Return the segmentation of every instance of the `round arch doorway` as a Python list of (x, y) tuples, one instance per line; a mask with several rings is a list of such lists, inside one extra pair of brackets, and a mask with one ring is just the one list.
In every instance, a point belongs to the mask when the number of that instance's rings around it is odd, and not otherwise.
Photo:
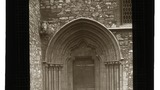
[(103, 25), (98, 22), (97, 21), (84, 18), (80, 18), (72, 21), (64, 25), (51, 39), (47, 48), (45, 59), (43, 62), (43, 74), (44, 90), (122, 90), (121, 85), (122, 78), (121, 77), (121, 67), (120, 61), (122, 58), (119, 46), (117, 41), (113, 34)]

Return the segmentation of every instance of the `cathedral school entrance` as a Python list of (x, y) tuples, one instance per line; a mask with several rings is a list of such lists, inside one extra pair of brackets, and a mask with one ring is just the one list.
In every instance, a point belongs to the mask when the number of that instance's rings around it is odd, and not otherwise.
[(80, 18), (72, 21), (68, 23), (61, 27), (61, 28), (51, 39), (47, 48), (45, 59), (43, 62), (43, 84), (44, 90), (124, 90), (120, 87), (122, 87), (122, 80), (123, 82), (122, 76), (121, 61), (122, 57), (118, 43), (114, 35), (103, 25), (96, 21), (84, 18)]

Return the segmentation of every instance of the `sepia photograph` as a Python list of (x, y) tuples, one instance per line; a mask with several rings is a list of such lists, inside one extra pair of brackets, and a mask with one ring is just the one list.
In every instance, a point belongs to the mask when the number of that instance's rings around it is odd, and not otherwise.
[(30, 78), (30, 90), (134, 90), (133, 85), (133, 43), (132, 36), (133, 38), (132, 29), (132, 0), (29, 0), (29, 38)]

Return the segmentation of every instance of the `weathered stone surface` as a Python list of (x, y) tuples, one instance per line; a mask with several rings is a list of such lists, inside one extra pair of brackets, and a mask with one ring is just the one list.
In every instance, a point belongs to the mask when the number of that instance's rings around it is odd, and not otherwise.
[[(48, 43), (51, 38), (63, 25), (72, 20), (80, 17), (84, 17), (93, 19), (103, 24), (107, 27), (112, 27), (114, 28), (119, 26), (118, 24), (120, 20), (119, 5), (119, 1), (117, 0), (96, 0), (92, 2), (90, 1), (92, 0), (84, 0), (85, 2), (81, 0), (67, 0), (67, 3), (63, 2), (58, 2), (59, 0), (56, 1), (50, 4), (48, 0), (41, 0), (41, 4), (39, 8), (39, 5), (38, 0), (30, 0), (30, 49), (31, 53), (29, 54), (31, 55), (30, 59), (31, 69), (31, 74), (34, 76), (31, 76), (31, 90), (41, 90), (42, 88), (41, 64), (40, 59), (44, 60), (45, 58), (45, 54)], [(124, 67), (123, 65), (124, 74), (123, 78), (124, 82), (124, 90), (133, 90), (133, 67), (132, 63), (133, 59), (132, 53), (133, 55), (132, 43), (133, 45), (132, 38), (132, 29), (128, 30), (122, 30), (118, 29), (113, 31), (111, 30), (114, 34), (117, 39), (120, 46), (121, 51), (124, 58)], [(41, 23), (39, 23), (40, 17), (40, 13), (41, 15)], [(46, 22), (46, 26), (43, 26), (43, 22)], [(41, 26), (40, 31), (38, 25), (40, 24)], [(40, 32), (40, 38), (39, 36), (38, 29)], [(38, 82), (34, 82), (37, 78)], [(37, 74), (40, 73), (40, 76)]]
[(41, 62), (42, 56), (41, 47), (41, 43), (39, 34), (40, 20), (40, 14), (39, 1), (37, 0), (30, 0), (29, 3), (29, 25), (30, 39), (30, 43), (29, 41), (30, 45), (30, 90), (42, 90), (42, 71), (41, 67), (42, 69)]
[[(41, 5), (42, 20), (48, 20), (50, 18), (57, 18), (61, 19), (65, 17), (66, 18), (64, 19), (72, 20), (66, 17), (72, 16), (75, 18), (71, 18), (74, 19), (77, 17), (85, 17), (92, 18), (99, 21), (108, 27), (111, 27), (113, 23), (116, 25), (118, 20), (116, 19), (119, 18), (120, 18), (118, 14), (120, 14), (117, 9), (119, 8), (118, 3), (119, 3), (118, 0), (99, 1), (92, 1), (92, 2), (88, 0), (80, 1), (74, 1), (66, 3), (67, 2), (54, 2), (51, 4), (48, 4), (48, 3), (47, 0), (42, 0)], [(106, 20), (110, 22), (111, 23), (105, 23), (98, 19), (99, 17), (104, 20)], [(49, 15), (44, 15), (46, 13)], [(51, 6), (49, 7), (48, 5), (49, 5)], [(52, 10), (47, 10), (50, 9)], [(52, 13), (55, 12), (54, 14)], [(54, 22), (57, 23), (59, 22)], [(63, 25), (62, 23), (61, 25)], [(45, 2), (47, 3), (44, 3)]]
[(132, 37), (132, 29), (127, 29), (129, 30), (120, 30), (122, 31), (118, 30), (112, 31), (116, 37), (119, 42), (120, 47), (124, 60), (123, 71), (124, 69), (123, 76), (123, 86), (124, 90), (133, 90), (133, 50), (132, 46), (133, 48)]

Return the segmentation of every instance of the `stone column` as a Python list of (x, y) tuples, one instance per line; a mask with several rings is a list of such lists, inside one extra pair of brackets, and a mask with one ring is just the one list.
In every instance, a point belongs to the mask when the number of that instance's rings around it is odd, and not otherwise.
[(106, 65), (106, 80), (107, 78), (106, 83), (106, 90), (109, 90), (109, 67), (110, 66)]
[(44, 64), (43, 62), (43, 71), (44, 69), (43, 76), (43, 82), (44, 80), (43, 86), (44, 88), (42, 89), (47, 90), (61, 90), (61, 75), (62, 65), (60, 64), (49, 64), (45, 62)]
[(118, 71), (118, 64), (116, 64), (116, 70), (115, 68), (116, 72), (116, 77), (115, 75), (116, 81), (116, 90), (119, 90), (119, 86), (118, 82), (119, 84), (118, 76), (119, 78)]
[(49, 68), (49, 84), (48, 82), (49, 86), (49, 90), (51, 90), (52, 86), (52, 82), (51, 73), (51, 66), (50, 64), (48, 70)]
[(46, 90), (46, 62), (42, 62), (43, 68), (43, 90)]
[(112, 90), (112, 67), (110, 63), (111, 62), (106, 62), (105, 64), (107, 73), (106, 71), (106, 73), (107, 81), (106, 79), (107, 85), (106, 90)]
[(114, 90), (114, 63), (113, 61), (111, 65), (112, 67), (112, 71), (111, 69), (112, 75), (112, 77), (111, 75), (112, 79), (112, 90)]
[(113, 90), (116, 90), (116, 87), (115, 84), (116, 86), (115, 81), (115, 74), (116, 76), (115, 69), (115, 63), (114, 61), (112, 67), (113, 65)]
[(46, 90), (49, 90), (48, 86), (49, 87), (48, 85), (49, 81), (48, 72), (48, 64), (46, 64), (46, 70), (45, 74), (46, 78)]
[(61, 90), (61, 73), (62, 65), (58, 64), (53, 64), (52, 67), (52, 74), (51, 72), (52, 76), (52, 81), (51, 84), (52, 82), (51, 86), (51, 90)]
[(53, 64), (50, 64), (50, 82), (49, 86), (50, 84), (50, 89), (48, 90), (53, 90), (53, 81), (54, 83), (53, 72), (54, 72), (53, 69)]
[(123, 90), (123, 65), (119, 65), (119, 79), (120, 87), (119, 85), (120, 90)]
[(52, 65), (51, 70), (52, 71), (51, 74), (52, 74), (51, 77), (52, 81), (51, 86), (52, 84), (52, 89), (50, 90), (54, 90), (54, 68), (52, 63), (51, 67)]
[(119, 62), (117, 60), (115, 63), (115, 71), (114, 69), (115, 73), (115, 90), (120, 90), (119, 85), (120, 87), (120, 79), (119, 68), (120, 70), (119, 66)]
[(54, 70), (54, 80), (53, 78), (54, 82), (54, 90), (58, 90), (56, 88), (56, 69), (55, 64), (53, 68)]
[(112, 64), (108, 65), (110, 66), (110, 90), (112, 90)]
[(51, 64), (43, 63), (43, 71), (44, 69), (43, 76), (43, 82), (44, 80), (43, 86), (44, 88), (42, 89), (47, 90), (61, 90), (61, 80), (62, 76), (61, 78), (62, 65), (60, 64)]
[(122, 73), (121, 68), (121, 63), (119, 62), (117, 62), (117, 83), (118, 85), (117, 86), (118, 90), (123, 90), (121, 85), (122, 83), (121, 81), (122, 75), (121, 71)]
[(58, 74), (59, 72), (59, 90), (61, 90), (61, 77), (62, 65), (59, 65), (58, 70), (59, 70)]
[(59, 90), (59, 76), (58, 69), (58, 65), (56, 63), (56, 90)]
[[(123, 78), (123, 75), (122, 76), (121, 78), (121, 74), (123, 74), (123, 73), (124, 72), (120, 73), (120, 69), (121, 69), (120, 65), (118, 65), (118, 77), (119, 81), (118, 79), (118, 84), (119, 88), (118, 86), (119, 90), (124, 90), (122, 89), (123, 87), (123, 82), (120, 81), (124, 79), (120, 79)], [(122, 83), (122, 87), (121, 84), (120, 83)]]
[(117, 65), (115, 63), (114, 68), (114, 86), (115, 90), (117, 90), (117, 76), (116, 78), (117, 74), (116, 67)]
[(106, 80), (107, 78), (106, 82), (107, 80), (106, 90), (120, 90), (120, 65), (119, 61), (109, 61), (111, 62), (107, 62), (105, 63), (106, 69)]

